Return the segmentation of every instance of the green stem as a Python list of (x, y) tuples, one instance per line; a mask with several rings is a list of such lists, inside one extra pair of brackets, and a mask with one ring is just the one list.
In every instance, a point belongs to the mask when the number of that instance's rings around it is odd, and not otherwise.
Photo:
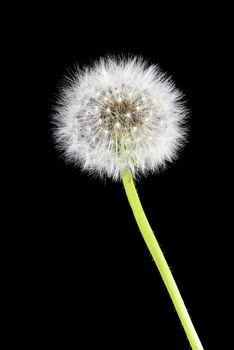
[(202, 350), (203, 348), (184, 303), (169, 267), (165, 259), (160, 247), (150, 226), (143, 209), (136, 190), (130, 170), (126, 169), (121, 173), (122, 179), (128, 200), (132, 209), (135, 218), (146, 244), (150, 252), (159, 271), (168, 291), (184, 329), (191, 346), (192, 350)]

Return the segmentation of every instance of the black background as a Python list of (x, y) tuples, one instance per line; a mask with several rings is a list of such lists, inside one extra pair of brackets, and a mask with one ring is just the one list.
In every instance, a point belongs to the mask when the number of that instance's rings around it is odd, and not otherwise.
[(25, 178), (29, 194), (28, 201), (27, 223), (30, 234), (23, 236), (27, 253), (25, 259), (25, 279), (30, 286), (25, 292), (30, 305), (29, 318), (32, 345), (45, 344), (71, 348), (121, 348), (189, 349), (188, 343), (165, 287), (151, 258), (134, 220), (121, 183), (105, 182), (93, 178), (63, 161), (54, 147), (50, 124), (54, 101), (63, 76), (78, 63), (81, 67), (106, 54), (130, 53), (143, 55), (152, 63), (157, 63), (174, 78), (178, 87), (185, 93), (191, 114), (189, 122), (189, 141), (177, 162), (168, 166), (165, 172), (142, 179), (136, 185), (148, 218), (164, 252), (205, 349), (231, 349), (231, 322), (230, 261), (230, 229), (224, 227), (225, 186), (230, 176), (229, 164), (225, 160), (225, 142), (228, 119), (223, 113), (223, 87), (222, 80), (228, 70), (228, 64), (222, 61), (226, 54), (225, 30), (220, 31), (219, 22), (223, 15), (210, 9), (177, 8), (178, 15), (173, 9), (139, 5), (127, 9), (125, 4), (109, 4), (102, 7), (78, 8), (43, 9), (40, 13), (35, 8), (23, 35), (28, 37), (26, 64), (34, 84), (32, 119), (29, 123), (36, 146), (33, 150), (29, 148), (21, 161), (30, 165)]

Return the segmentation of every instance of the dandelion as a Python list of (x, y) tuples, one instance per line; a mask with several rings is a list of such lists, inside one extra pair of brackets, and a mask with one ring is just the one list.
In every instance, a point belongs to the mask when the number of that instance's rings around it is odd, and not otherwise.
[(80, 166), (84, 170), (101, 177), (106, 176), (116, 181), (122, 180), (132, 210), (143, 237), (150, 251), (168, 291), (186, 333), (192, 349), (203, 349), (177, 286), (153, 232), (147, 220), (134, 185), (134, 179), (151, 172), (156, 172), (177, 158), (179, 151), (186, 140), (186, 128), (185, 123), (187, 112), (183, 100), (183, 94), (175, 86), (172, 80), (155, 65), (149, 65), (140, 57), (125, 58), (108, 57), (100, 60), (92, 66), (76, 72), (70, 81), (70, 85), (64, 88), (54, 118), (54, 135), (58, 147), (68, 161)]

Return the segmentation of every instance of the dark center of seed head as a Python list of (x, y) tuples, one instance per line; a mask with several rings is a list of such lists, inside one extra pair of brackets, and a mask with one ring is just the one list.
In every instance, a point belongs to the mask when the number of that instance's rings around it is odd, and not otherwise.
[(116, 127), (120, 127), (126, 129), (128, 129), (137, 126), (141, 126), (142, 123), (144, 110), (140, 105), (141, 100), (131, 100), (128, 98), (124, 98), (118, 97), (116, 98), (112, 97), (102, 105), (99, 118), (100, 118), (102, 124), (106, 129), (110, 130)]

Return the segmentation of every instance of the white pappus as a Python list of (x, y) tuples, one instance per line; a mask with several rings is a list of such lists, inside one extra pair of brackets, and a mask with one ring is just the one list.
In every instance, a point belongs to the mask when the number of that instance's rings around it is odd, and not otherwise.
[(73, 76), (62, 90), (53, 118), (54, 126), (54, 134), (57, 145), (67, 160), (81, 166), (82, 169), (101, 176), (106, 175), (114, 180), (119, 180), (121, 171), (126, 167), (130, 169), (134, 177), (148, 172), (158, 171), (161, 167), (165, 167), (166, 163), (175, 159), (186, 138), (186, 131), (185, 122), (187, 111), (183, 102), (183, 94), (175, 86), (171, 79), (166, 76), (157, 65), (150, 65), (140, 57), (108, 57), (102, 58), (91, 66), (75, 72)]

